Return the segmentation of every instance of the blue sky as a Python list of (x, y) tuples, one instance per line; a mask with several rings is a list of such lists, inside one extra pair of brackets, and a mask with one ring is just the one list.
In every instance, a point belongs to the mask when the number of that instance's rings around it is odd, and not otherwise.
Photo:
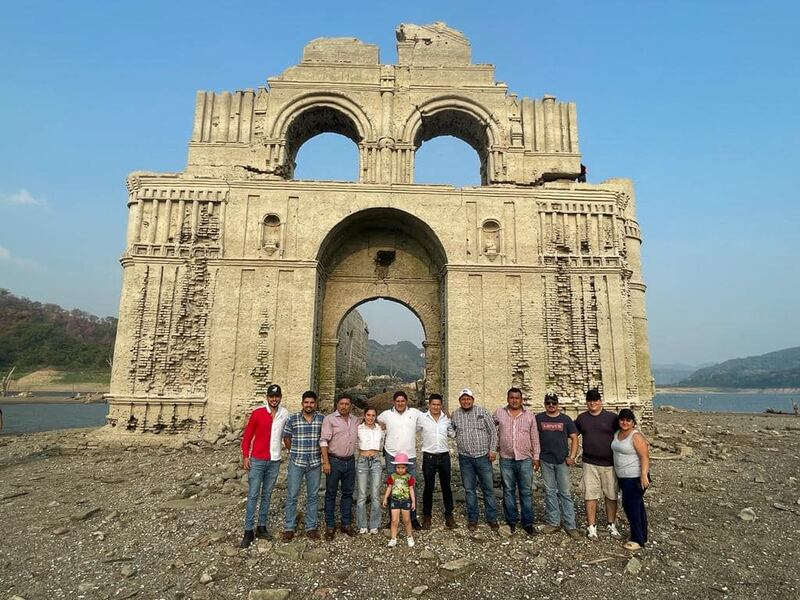
[[(800, 162), (800, 45), (797, 40), (798, 4), (790, 1), (550, 2), (530, 1), (493, 4), (462, 2), (405, 2), (402, 7), (376, 2), (30, 2), (5, 5), (0, 23), (0, 112), (4, 129), (0, 147), (0, 286), (22, 296), (109, 316), (117, 313), (126, 216), (125, 176), (133, 170), (178, 171), (184, 167), (196, 89), (229, 90), (255, 87), (299, 61), (304, 44), (315, 37), (349, 36), (380, 45), (382, 62), (395, 63), (394, 28), (401, 22), (445, 21), (471, 39), (474, 62), (494, 63), (498, 79), (520, 96), (539, 97), (547, 93), (577, 102), (581, 148), (591, 181), (630, 176), (636, 184), (639, 219), (645, 236), (643, 254), (653, 362), (701, 364), (800, 344), (800, 276), (796, 275), (800, 212), (795, 174)], [(422, 147), (419, 158), (429, 171), (418, 173), (418, 181), (436, 177), (455, 184), (473, 183), (477, 161), (471, 150), (439, 138)], [(346, 166), (318, 164), (318, 173), (307, 167), (339, 142), (319, 139), (300, 150), (298, 175), (326, 177), (327, 169), (348, 178)], [(402, 318), (372, 319), (371, 329), (381, 342), (416, 336)], [(402, 330), (380, 330), (380, 322), (400, 322)]]

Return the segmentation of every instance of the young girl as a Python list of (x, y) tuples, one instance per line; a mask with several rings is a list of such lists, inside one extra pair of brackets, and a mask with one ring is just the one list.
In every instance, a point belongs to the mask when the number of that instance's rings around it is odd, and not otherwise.
[(389, 502), (391, 517), (391, 538), (387, 546), (392, 547), (397, 546), (397, 534), (401, 514), (403, 519), (407, 538), (408, 547), (414, 547), (414, 540), (412, 536), (411, 511), (416, 509), (414, 484), (416, 479), (407, 472), (407, 465), (410, 464), (407, 455), (399, 452), (392, 463), (397, 471), (387, 477), (387, 487), (383, 501), (384, 509)]

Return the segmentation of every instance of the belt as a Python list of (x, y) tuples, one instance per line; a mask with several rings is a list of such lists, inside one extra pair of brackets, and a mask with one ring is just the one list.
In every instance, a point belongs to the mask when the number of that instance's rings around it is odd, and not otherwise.
[(423, 452), (423, 455), (434, 457), (437, 457), (445, 455), (449, 455), (449, 451), (444, 451), (446, 452), (437, 453)]
[(333, 458), (335, 458), (341, 461), (349, 461), (354, 459), (354, 455), (350, 455), (346, 457), (339, 456), (332, 454), (329, 451), (329, 456)]

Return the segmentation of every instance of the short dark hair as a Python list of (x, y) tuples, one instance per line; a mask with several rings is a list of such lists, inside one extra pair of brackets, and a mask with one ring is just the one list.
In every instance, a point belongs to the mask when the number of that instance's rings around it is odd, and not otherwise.
[(544, 400), (545, 403), (550, 402), (558, 403), (560, 401), (559, 400), (558, 396), (554, 393), (549, 393), (545, 395)]
[(343, 393), (338, 396), (336, 403), (337, 402), (338, 405), (338, 402), (344, 399), (348, 399), (352, 404), (353, 399), (351, 395), (348, 393)]
[(438, 400), (443, 401), (443, 397), (441, 394), (437, 393), (431, 393), (429, 396), (428, 401)]
[(317, 398), (317, 394), (314, 391), (310, 390), (304, 392), (302, 396), (302, 400), (306, 399), (307, 398), (311, 398), (315, 400), (316, 402)]
[(596, 388), (592, 388), (587, 391), (586, 396), (586, 401), (600, 400), (602, 399), (599, 390)]
[(402, 396), (404, 398), (408, 401), (408, 397), (405, 391), (401, 390), (397, 390), (393, 395), (393, 401)]
[(634, 412), (630, 408), (625, 408), (620, 411), (618, 415), (618, 419), (627, 419), (632, 420), (635, 425), (637, 422)]
[(516, 387), (513, 387), (509, 388), (507, 393), (507, 397), (511, 395), (513, 393), (519, 393), (521, 397), (522, 396), (522, 392), (520, 388)]

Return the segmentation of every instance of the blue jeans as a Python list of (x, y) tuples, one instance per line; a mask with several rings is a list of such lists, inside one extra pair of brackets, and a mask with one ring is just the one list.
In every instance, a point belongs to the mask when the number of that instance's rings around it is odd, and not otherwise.
[(517, 460), (500, 457), (500, 465), (503, 487), (503, 503), (506, 522), (510, 525), (516, 525), (519, 518), (517, 507), (517, 490), (518, 490), (522, 527), (532, 526), (534, 521), (534, 513), (532, 501), (532, 459)]
[(329, 454), (329, 460), (331, 467), (331, 471), (326, 477), (325, 506), (325, 513), (326, 527), (335, 528), (335, 515), (336, 501), (340, 484), (341, 484), (341, 527), (349, 527), (352, 519), (352, 503), (356, 477), (355, 462), (353, 458), (349, 460), (343, 460)]
[(251, 459), (251, 465), (248, 474), (248, 493), (244, 526), (245, 530), (253, 530), (256, 506), (260, 497), (260, 509), (258, 515), (258, 526), (266, 526), (267, 522), (271, 497), (280, 469), (281, 461), (275, 461), (256, 459)]
[(294, 531), (296, 528), (297, 502), (303, 480), (305, 480), (307, 501), (305, 519), (305, 530), (308, 531), (317, 528), (318, 518), (318, 498), (321, 476), (321, 464), (315, 467), (301, 466), (294, 464), (290, 458), (288, 462), (287, 479), (287, 492), (284, 527), (284, 531)]
[(570, 490), (569, 467), (565, 462), (558, 464), (549, 463), (541, 460), (541, 472), (545, 490), (545, 501), (546, 515), (545, 520), (548, 525), (558, 527), (562, 521), (566, 530), (576, 529), (576, 521), (574, 505)]
[[(379, 454), (372, 457), (359, 457), (356, 462), (357, 489), (356, 498), (357, 496), (356, 510), (357, 524), (359, 528), (378, 529), (381, 524), (382, 515), (380, 489), (383, 471)], [(367, 519), (366, 506), (367, 496), (371, 497), (369, 523)]]
[(459, 454), (459, 463), (463, 487), (464, 487), (467, 510), (468, 523), (478, 523), (479, 513), (477, 495), (477, 485), (480, 484), (483, 493), (484, 501), (485, 515), (488, 522), (497, 522), (497, 511), (494, 493), (492, 465), (487, 455), (475, 458)]
[[(386, 451), (384, 449), (384, 455), (386, 470), (388, 475), (391, 475), (395, 473), (395, 465), (392, 464), (394, 457)], [(416, 458), (409, 458), (409, 463), (407, 467), (407, 471), (415, 480), (417, 479), (416, 466)], [(411, 511), (411, 519), (412, 523), (417, 523), (417, 513), (416, 509)], [(415, 500), (416, 498), (416, 488), (415, 490)]]

